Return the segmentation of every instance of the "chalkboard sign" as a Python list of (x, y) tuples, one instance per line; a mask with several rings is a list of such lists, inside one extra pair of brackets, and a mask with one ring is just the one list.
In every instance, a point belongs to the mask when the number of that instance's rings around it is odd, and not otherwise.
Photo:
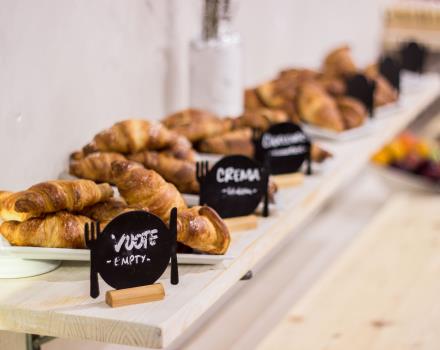
[(424, 68), (425, 63), (427, 54), (427, 50), (425, 46), (422, 45), (415, 42), (410, 42), (402, 45), (400, 49), (401, 58), (402, 64), (402, 69), (412, 71), (418, 73), (422, 73)]
[(225, 156), (219, 161), (209, 171), (207, 162), (197, 162), (197, 178), (200, 184), (200, 205), (207, 205), (215, 209), (222, 218), (244, 216), (252, 214), (264, 197), (264, 204), (263, 215), (268, 216), (268, 172), (257, 162), (245, 156), (239, 155)]
[(375, 81), (368, 78), (362, 74), (357, 74), (350, 77), (346, 80), (347, 95), (355, 98), (361, 101), (369, 112), (369, 116), (373, 118), (374, 112), (374, 94), (376, 86)]
[(381, 58), (378, 65), (379, 65), (379, 71), (397, 91), (400, 92), (400, 73), (401, 71), (400, 64), (390, 56), (386, 56)]
[(178, 284), (178, 277), (176, 251), (176, 230), (177, 212), (175, 208), (171, 211), (169, 228), (159, 217), (145, 211), (133, 211), (121, 214), (115, 218), (105, 227), (104, 231), (100, 234), (99, 223), (86, 224), (85, 229), (85, 238), (87, 246), (91, 251), (91, 273), (90, 277), (91, 283), (90, 294), (94, 299), (99, 295), (98, 274), (102, 277), (107, 284), (116, 289), (128, 288), (152, 284), (163, 274), (171, 259), (172, 264), (171, 283)]
[(264, 164), (266, 169), (269, 169), (270, 174), (283, 174), (297, 172), (305, 161), (307, 161), (307, 174), (311, 174), (311, 160), (310, 156), (311, 146), (310, 140), (300, 127), (294, 123), (286, 122), (273, 125), (265, 132), (261, 134), (254, 133), (255, 158)]

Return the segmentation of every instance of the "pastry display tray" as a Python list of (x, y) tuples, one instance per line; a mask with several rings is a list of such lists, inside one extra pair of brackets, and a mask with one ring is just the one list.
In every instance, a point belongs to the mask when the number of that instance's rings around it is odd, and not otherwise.
[[(2, 256), (33, 260), (59, 260), (82, 261), (90, 261), (90, 251), (87, 249), (75, 249), (53, 248), (28, 247), (0, 246), (0, 253)], [(178, 264), (195, 265), (214, 265), (224, 261), (233, 259), (233, 256), (229, 255), (219, 255), (197, 254), (177, 254)]]

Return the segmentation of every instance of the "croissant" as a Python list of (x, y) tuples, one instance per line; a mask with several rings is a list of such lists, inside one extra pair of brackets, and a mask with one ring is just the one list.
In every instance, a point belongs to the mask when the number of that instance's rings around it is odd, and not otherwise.
[(199, 184), (196, 178), (196, 166), (194, 162), (184, 160), (175, 158), (163, 153), (151, 151), (144, 151), (135, 154), (129, 155), (128, 159), (135, 161), (144, 165), (148, 169), (152, 169), (161, 175), (165, 180), (170, 182), (175, 185), (180, 192), (185, 193), (199, 193)]
[(247, 156), (252, 158), (254, 155), (254, 146), (252, 142), (252, 130), (249, 128), (242, 128), (244, 129), (239, 129), (220, 135), (204, 139), (199, 144), (199, 149), (201, 152), (227, 155), (231, 155), (238, 154)]
[(173, 132), (173, 140), (168, 148), (163, 150), (163, 152), (168, 154), (173, 157), (184, 160), (193, 161), (195, 160), (195, 152), (190, 141), (186, 137), (175, 132)]
[(28, 246), (58, 248), (85, 248), (84, 233), (84, 224), (91, 220), (84, 216), (76, 215), (62, 211), (56, 213), (41, 217), (32, 218), (23, 222), (13, 221), (7, 221), (2, 223), (0, 227), (1, 234), (8, 240), (11, 245), (20, 246)]
[(264, 106), (264, 105), (259, 98), (257, 92), (255, 88), (251, 88), (253, 89), (246, 89), (244, 93), (244, 100), (245, 110), (252, 110), (265, 107)]
[(0, 218), (5, 221), (13, 220), (18, 221), (24, 221), (34, 216), (36, 216), (29, 213), (20, 213), (15, 210), (15, 197), (13, 196), (14, 192), (0, 191)]
[(394, 102), (398, 99), (398, 93), (396, 89), (392, 86), (386, 78), (385, 78), (378, 72), (377, 65), (371, 65), (365, 69), (365, 75), (369, 78), (375, 81), (376, 85), (374, 92), (374, 106), (378, 107)]
[(76, 152), (72, 157), (71, 156), (69, 173), (79, 178), (87, 179), (99, 182), (104, 182), (113, 183), (111, 175), (111, 163), (114, 161), (127, 159), (122, 154), (111, 152), (97, 152), (86, 155), (81, 159)]
[(249, 111), (245, 112), (244, 114), (232, 120), (235, 129), (246, 127), (257, 129), (264, 131), (268, 129), (271, 125), (275, 124), (289, 121), (289, 116), (282, 110), (262, 108)]
[(325, 57), (323, 70), (324, 74), (329, 76), (344, 77), (349, 76), (356, 73), (357, 69), (355, 65), (351, 56), (350, 49), (347, 45), (333, 50)]
[(105, 223), (109, 222), (117, 216), (123, 213), (135, 210), (141, 210), (148, 211), (148, 208), (140, 205), (128, 205), (123, 198), (117, 198), (113, 197), (105, 201), (98, 203), (89, 207), (84, 208), (79, 214), (100, 222)]
[(316, 144), (312, 142), (311, 147), (311, 157), (312, 161), (317, 163), (321, 163), (327, 159), (332, 157), (332, 154), (326, 150), (323, 149)]
[(167, 117), (163, 120), (163, 124), (171, 130), (173, 130), (189, 139), (192, 142), (196, 142), (204, 138), (223, 133), (231, 129), (233, 123), (228, 119), (222, 119), (211, 113), (203, 110), (193, 109), (187, 109), (171, 115)]
[(172, 133), (160, 123), (156, 123), (143, 120), (132, 119), (122, 121), (115, 124), (111, 127), (98, 133), (89, 144), (83, 148), (84, 153), (87, 154), (99, 151), (106, 152), (131, 153), (138, 152), (145, 149), (156, 150), (165, 148), (173, 144), (174, 140), (174, 134)]
[(286, 79), (275, 79), (277, 80), (270, 81), (257, 87), (256, 90), (258, 98), (262, 101), (263, 105), (269, 108), (274, 109), (280, 109), (286, 112), (290, 118), (294, 122), (298, 121), (298, 115), (296, 110), (294, 101), (296, 96), (297, 90), (297, 82)]
[[(7, 197), (5, 203), (1, 202), (3, 215), (7, 217), (9, 214), (14, 217), (14, 212), (25, 213), (31, 216), (38, 216), (45, 213), (49, 213), (63, 210), (78, 211), (85, 207), (107, 199), (113, 195), (113, 191), (110, 185), (105, 183), (98, 185), (92, 181), (88, 180), (56, 180), (41, 183), (33, 186), (27, 190), (20, 192), (14, 193)], [(14, 211), (7, 210), (11, 208), (13, 204)], [(18, 216), (17, 220), (21, 220)]]
[(228, 249), (230, 242), (230, 236), (229, 231), (222, 219), (219, 216), (212, 208), (205, 206), (197, 206), (178, 212), (177, 218), (177, 240), (185, 245), (197, 250), (212, 254), (224, 254)]
[(367, 112), (363, 104), (359, 101), (351, 97), (345, 96), (341, 96), (336, 99), (337, 105), (341, 114), (344, 123), (345, 129), (349, 129), (357, 127), (363, 124), (367, 117)]
[(187, 208), (183, 198), (174, 185), (165, 181), (158, 173), (153, 170), (146, 169), (139, 163), (128, 161), (116, 161), (112, 163), (112, 175), (119, 192), (129, 205), (140, 205), (148, 208), (150, 212), (158, 216), (166, 222), (169, 218), (170, 212), (173, 207), (177, 207), (178, 211)]
[(335, 102), (325, 91), (325, 90), (316, 83), (312, 82), (310, 83), (306, 83), (301, 86), (297, 102), (301, 118), (305, 121), (311, 124), (339, 132), (344, 130), (344, 124), (340, 113)]

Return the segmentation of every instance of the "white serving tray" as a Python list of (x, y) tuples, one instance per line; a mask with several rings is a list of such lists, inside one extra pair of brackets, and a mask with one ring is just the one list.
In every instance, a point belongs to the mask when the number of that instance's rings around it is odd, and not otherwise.
[[(0, 257), (5, 258), (13, 258), (46, 261), (90, 261), (90, 251), (86, 249), (50, 248), (38, 247), (24, 247), (12, 246), (0, 235)], [(224, 261), (233, 259), (234, 257), (230, 255), (186, 254), (177, 254), (178, 263), (188, 265), (213, 265)]]
[(361, 126), (341, 132), (337, 132), (325, 129), (309, 124), (302, 123), (301, 126), (302, 128), (309, 137), (314, 137), (322, 139), (330, 140), (335, 141), (347, 141), (360, 138), (366, 136), (370, 135), (374, 129), (373, 126), (374, 120), (372, 123), (371, 119), (367, 119), (365, 123)]
[[(90, 261), (90, 251), (87, 249), (74, 249), (54, 248), (26, 247), (4, 246), (0, 248), (0, 255), (3, 257), (7, 257), (34, 260), (54, 260), (77, 261)], [(234, 258), (229, 255), (218, 255), (196, 254), (177, 254), (178, 264), (207, 265), (214, 265), (226, 260), (230, 260)]]

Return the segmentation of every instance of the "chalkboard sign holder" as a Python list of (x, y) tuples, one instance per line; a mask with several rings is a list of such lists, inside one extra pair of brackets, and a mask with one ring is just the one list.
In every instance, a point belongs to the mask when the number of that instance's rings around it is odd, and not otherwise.
[(388, 81), (396, 90), (396, 91), (400, 93), (400, 85), (401, 81), (400, 77), (401, 69), (400, 64), (396, 60), (389, 56), (385, 56), (380, 59), (378, 64), (379, 68), (379, 71)]
[(172, 208), (170, 215), (169, 227), (158, 217), (146, 211), (133, 211), (121, 214), (108, 223), (101, 234), (99, 222), (85, 223), (84, 235), (86, 244), (90, 251), (90, 295), (93, 299), (100, 295), (98, 280), (98, 273), (106, 283), (117, 290), (125, 289), (129, 292), (130, 288), (151, 285), (162, 275), (171, 260), (171, 284), (179, 284), (177, 257), (177, 208)]
[(374, 94), (376, 86), (375, 81), (368, 78), (362, 74), (356, 74), (346, 79), (347, 95), (355, 98), (359, 100), (363, 103), (367, 110), (371, 119), (374, 115)]
[(414, 42), (410, 42), (402, 44), (400, 51), (402, 65), (402, 69), (408, 70), (414, 72), (421, 74), (423, 72), (428, 51), (426, 47), (420, 44), (413, 41)]
[(210, 170), (208, 161), (197, 162), (196, 167), (196, 177), (200, 185), (199, 202), (200, 205), (207, 205), (213, 208), (223, 219), (241, 217), (244, 221), (249, 220), (254, 223), (252, 216), (259, 204), (263, 201), (263, 216), (269, 216), (268, 199), (268, 171), (257, 162), (249, 158), (242, 155), (223, 156)]
[(298, 172), (305, 161), (306, 167), (305, 171), (306, 175), (312, 175), (311, 143), (308, 137), (298, 125), (290, 122), (286, 122), (272, 125), (267, 131), (263, 132), (258, 129), (253, 129), (253, 133), (252, 138), (255, 151), (254, 155), (255, 159), (265, 164), (265, 168), (268, 169), (270, 174), (275, 175), (294, 173)]

